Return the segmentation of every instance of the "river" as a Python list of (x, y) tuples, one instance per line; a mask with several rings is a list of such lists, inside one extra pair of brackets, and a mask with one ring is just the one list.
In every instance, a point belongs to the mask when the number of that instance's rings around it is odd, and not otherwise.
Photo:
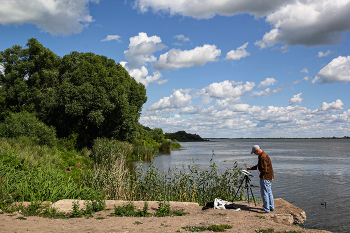
[[(272, 184), (273, 194), (275, 198), (281, 198), (304, 210), (307, 214), (307, 218), (304, 227), (309, 228), (328, 230), (334, 232), (350, 232), (350, 223), (348, 215), (350, 208), (350, 140), (342, 139), (278, 139), (274, 140), (270, 139), (251, 139), (249, 140), (241, 139), (235, 140), (211, 140), (208, 142), (181, 142), (182, 150), (171, 151), (169, 154), (159, 154), (153, 159), (152, 163), (156, 165), (160, 171), (167, 171), (169, 167), (187, 165), (193, 161), (203, 169), (209, 168), (211, 157), (220, 169), (224, 170), (236, 161), (245, 169), (245, 165), (252, 166), (257, 164), (257, 156), (250, 153), (252, 146), (257, 144), (270, 156), (275, 174), (275, 178)], [(251, 180), (251, 184), (255, 185), (259, 185), (259, 179), (256, 171), (251, 171), (254, 176)], [(259, 190), (254, 191), (254, 196), (260, 198)], [(144, 166), (148, 164), (144, 162)]]

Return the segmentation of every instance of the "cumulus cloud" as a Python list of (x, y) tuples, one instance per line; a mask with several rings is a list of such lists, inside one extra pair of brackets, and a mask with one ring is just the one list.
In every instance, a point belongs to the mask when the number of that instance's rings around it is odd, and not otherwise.
[(185, 42), (189, 42), (191, 40), (189, 38), (184, 36), (185, 35), (176, 35), (175, 38), (181, 41)]
[(161, 38), (157, 36), (154, 36), (148, 37), (146, 33), (142, 32), (141, 32), (137, 35), (139, 36), (131, 37), (130, 39), (129, 48), (130, 49), (125, 51), (124, 50), (125, 58), (130, 61), (125, 65), (129, 69), (134, 69), (147, 64), (148, 63), (157, 61), (157, 59), (153, 54), (154, 52), (159, 51), (167, 47), (165, 45), (161, 43)]
[(249, 43), (250, 42), (248, 42), (243, 45), (237, 48), (237, 50), (232, 50), (228, 52), (225, 59), (230, 60), (240, 60), (240, 59), (245, 57), (250, 56), (250, 53), (245, 50), (247, 47)]
[(296, 81), (291, 84), (294, 85), (300, 82), (309, 80), (311, 78), (307, 76), (304, 77), (304, 78), (300, 80), (296, 80)]
[(307, 68), (302, 69), (300, 72), (303, 73), (309, 73), (309, 72)]
[(215, 45), (205, 45), (202, 47), (197, 47), (192, 50), (185, 50), (183, 51), (179, 49), (170, 49), (167, 53), (160, 55), (159, 60), (153, 67), (158, 70), (173, 70), (186, 67), (199, 66), (203, 66), (208, 62), (212, 62), (216, 61), (218, 56), (221, 54), (221, 50), (217, 49)]
[(266, 89), (259, 91), (254, 91), (252, 95), (260, 96), (262, 97), (269, 96), (271, 95), (270, 88), (266, 88)]
[(262, 87), (273, 85), (278, 81), (273, 78), (266, 78), (265, 80), (260, 82), (259, 86), (258, 86), (259, 88)]
[(301, 102), (305, 99), (301, 98), (302, 92), (298, 93), (300, 94), (293, 95), (293, 96), (289, 101), (288, 105), (292, 105), (296, 103), (303, 103)]
[(122, 43), (122, 40), (119, 38), (122, 38), (118, 35), (107, 35), (107, 37), (106, 38), (101, 40), (102, 42), (107, 41), (115, 40), (119, 43)]
[[(273, 46), (279, 43), (283, 43), (289, 45), (298, 45), (313, 46), (339, 43), (342, 37), (342, 33), (350, 29), (350, 0), (266, 0), (259, 1), (251, 0), (235, 0), (200, 1), (184, 0), (180, 1), (166, 0), (135, 0), (135, 7), (142, 12), (146, 12), (150, 10), (163, 13), (167, 12), (171, 15), (181, 15), (201, 19), (206, 19), (214, 17), (215, 15), (230, 16), (245, 13), (253, 15), (257, 18), (266, 17), (266, 22), (272, 25), (273, 29), (265, 34), (261, 40), (254, 43), (262, 49)], [(288, 51), (288, 47), (281, 46), (280, 51)]]
[(321, 80), (321, 83), (325, 83), (344, 82), (342, 83), (350, 82), (350, 56), (345, 57), (341, 56), (337, 57), (339, 58), (334, 58), (331, 62), (321, 69), (317, 75), (317, 77), (313, 80), (313, 84), (314, 83), (319, 80)]
[(225, 81), (218, 83), (213, 83), (209, 85), (209, 86), (202, 89), (202, 93), (204, 93), (212, 98), (233, 98), (243, 96), (247, 93), (251, 91), (255, 85), (255, 83), (253, 82), (246, 82), (245, 84), (241, 85), (234, 86), (234, 82), (233, 82), (226, 80)]
[(316, 110), (313, 111), (313, 113), (322, 114), (327, 113), (338, 112), (342, 110), (343, 110), (343, 102), (339, 99), (338, 98), (335, 102), (329, 103), (323, 102), (321, 107), (320, 107)]
[(180, 92), (182, 91), (177, 90), (169, 97), (165, 97), (160, 100), (156, 103), (152, 104), (147, 110), (156, 110), (167, 109), (178, 108), (183, 107), (191, 102), (192, 97), (189, 94), (185, 93)]
[(228, 0), (204, 1), (182, 0), (183, 1), (164, 0), (161, 1), (157, 0), (135, 0), (135, 6), (142, 12), (147, 12), (148, 10), (152, 10), (155, 12), (167, 12), (171, 15), (175, 15), (177, 14), (181, 15), (195, 18), (199, 19), (210, 18), (214, 17), (216, 15), (231, 16), (243, 13), (254, 14), (255, 16), (262, 17), (278, 9), (285, 4), (294, 1), (292, 0), (264, 0), (260, 1), (250, 0), (234, 0), (236, 1)]
[(72, 33), (79, 33), (90, 23), (94, 21), (89, 13), (88, 5), (91, 2), (99, 3), (99, 0), (57, 0), (53, 1), (33, 0), (16, 0), (8, 1), (1, 1), (0, 14), (0, 24), (5, 25), (11, 25), (9, 24), (20, 25), (26, 23), (35, 25), (45, 32), (48, 32), (53, 35), (60, 35), (58, 34), (66, 35)]
[(325, 57), (335, 52), (336, 51), (327, 50), (327, 52), (323, 53), (325, 52), (319, 51), (318, 53), (318, 57)]
[(163, 80), (162, 78), (162, 74), (158, 71), (153, 72), (153, 76), (149, 75), (148, 74), (148, 69), (144, 66), (143, 66), (139, 69), (129, 69), (126, 67), (124, 66), (128, 63), (126, 62), (120, 62), (120, 63), (128, 72), (130, 76), (134, 78), (137, 82), (144, 84), (146, 88), (150, 83), (164, 84), (168, 81), (167, 79)]
[(261, 49), (271, 47), (276, 44), (281, 43), (292, 45), (300, 45), (311, 46), (333, 44), (338, 44), (342, 36), (342, 32), (346, 31), (350, 29), (350, 16), (348, 13), (350, 10), (350, 0), (337, 1), (331, 0), (311, 0), (305, 1), (297, 0), (287, 4), (286, 4), (266, 17), (267, 22), (274, 26), (274, 28), (263, 36), (262, 40), (255, 42)]

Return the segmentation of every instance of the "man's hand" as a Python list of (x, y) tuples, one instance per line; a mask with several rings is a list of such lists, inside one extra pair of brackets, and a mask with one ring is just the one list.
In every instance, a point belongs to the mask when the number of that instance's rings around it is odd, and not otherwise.
[(245, 168), (248, 170), (249, 170), (252, 168), (250, 167)]

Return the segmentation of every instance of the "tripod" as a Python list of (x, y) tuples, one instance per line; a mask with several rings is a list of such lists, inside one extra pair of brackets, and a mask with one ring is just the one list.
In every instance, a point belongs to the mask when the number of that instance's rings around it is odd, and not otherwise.
[[(256, 207), (256, 204), (254, 196), (252, 190), (252, 188), (259, 188), (255, 186), (252, 186), (250, 183), (251, 180), (247, 174), (245, 174), (237, 191), (233, 200), (235, 200), (235, 199), (241, 188), (244, 182), (245, 184), (244, 188), (245, 188), (247, 192), (248, 200), (249, 211), (250, 213), (250, 209), (249, 194), (249, 190), (250, 188), (251, 195), (254, 201)], [(251, 174), (250, 176), (252, 176)]]

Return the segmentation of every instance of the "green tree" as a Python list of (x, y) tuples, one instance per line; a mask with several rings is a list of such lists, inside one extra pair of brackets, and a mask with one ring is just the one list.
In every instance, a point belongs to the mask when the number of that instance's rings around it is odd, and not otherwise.
[(33, 112), (43, 122), (56, 128), (58, 137), (67, 137), (73, 134), (78, 134), (78, 141), (81, 146), (91, 145), (94, 138), (101, 137), (112, 138), (123, 141), (131, 141), (137, 134), (139, 127), (138, 121), (142, 107), (147, 99), (145, 86), (135, 81), (120, 64), (116, 64), (114, 60), (91, 53), (83, 53), (73, 52), (61, 58), (40, 44), (37, 40), (32, 38), (28, 42), (25, 49), (19, 46), (14, 46), (0, 53), (0, 61), (4, 68), (4, 74), (0, 74), (0, 109), (2, 116), (1, 120), (11, 112), (19, 112), (24, 111)]
[(48, 49), (43, 47), (36, 39), (32, 38), (27, 41), (26, 48), (17, 45), (0, 52), (0, 62), (4, 69), (4, 74), (0, 74), (0, 112), (1, 110), (0, 120), (2, 120), (11, 112), (18, 112), (23, 111), (33, 112), (40, 109), (40, 102), (51, 89), (59, 84), (59, 75), (58, 70), (61, 58)]

